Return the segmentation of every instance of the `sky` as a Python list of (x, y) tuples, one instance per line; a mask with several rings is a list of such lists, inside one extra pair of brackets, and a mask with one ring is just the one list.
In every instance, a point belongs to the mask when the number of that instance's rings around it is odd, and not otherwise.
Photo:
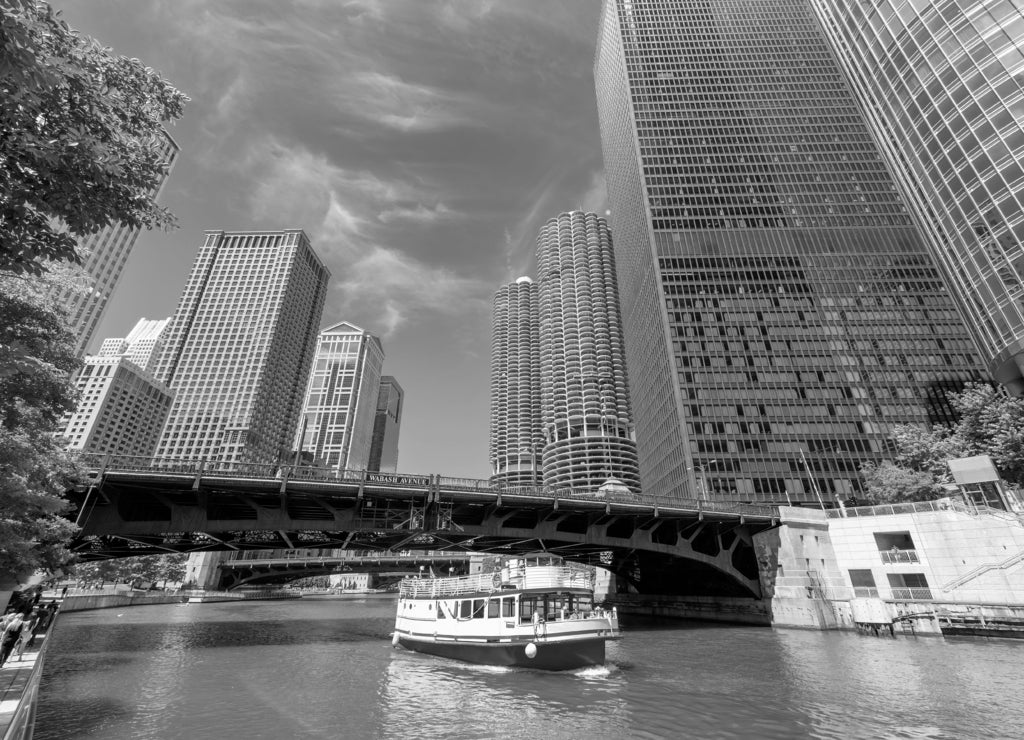
[(321, 326), (347, 320), (379, 336), (386, 354), (384, 373), (395, 376), (406, 392), (399, 447), (399, 472), (488, 477), (489, 385), (492, 298), (496, 289), (522, 275), (534, 275), (536, 234), (545, 221), (563, 211), (578, 209), (604, 213), (607, 207), (592, 71), (600, 0), (185, 0), (54, 0), (68, 24), (121, 54), (140, 59), (192, 98), (182, 119), (168, 129), (182, 151), (159, 200), (177, 215), (178, 229), (142, 233), (93, 341), (95, 349), (104, 337), (124, 336), (140, 317), (163, 318), (172, 315), (205, 230), (304, 229), (332, 274)]

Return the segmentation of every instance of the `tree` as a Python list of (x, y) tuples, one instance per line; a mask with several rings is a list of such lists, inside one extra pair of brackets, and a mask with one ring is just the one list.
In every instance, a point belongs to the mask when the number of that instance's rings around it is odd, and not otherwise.
[(951, 397), (951, 404), (960, 417), (953, 433), (960, 441), (964, 456), (989, 454), (1003, 479), (1016, 485), (1024, 485), (1024, 399), (1010, 396), (1000, 388), (979, 384), (973, 384)]
[(78, 564), (74, 568), (74, 575), (84, 580), (105, 581), (115, 581), (129, 583), (139, 580), (154, 583), (159, 581), (168, 582), (180, 582), (184, 577), (187, 554), (167, 554), (130, 557)]
[(871, 462), (864, 463), (860, 471), (864, 481), (866, 498), (875, 504), (930, 500), (946, 495), (931, 473), (900, 466), (888, 461), (884, 461), (877, 465)]
[(65, 546), (75, 528), (60, 515), (68, 507), (61, 493), (80, 475), (55, 436), (61, 416), (74, 406), (71, 375), (77, 364), (61, 310), (46, 297), (55, 275), (69, 263), (80, 262), (76, 240), (117, 222), (135, 228), (173, 226), (173, 216), (155, 203), (156, 188), (169, 166), (160, 152), (165, 135), (162, 124), (179, 118), (187, 98), (141, 62), (118, 55), (70, 29), (46, 3), (38, 0), (0, 0), (0, 576), (16, 580), (39, 568), (58, 568), (70, 558)]
[(861, 468), (867, 498), (876, 503), (929, 500), (943, 495), (942, 485), (951, 482), (948, 460), (978, 455), (989, 455), (1003, 479), (1016, 485), (1024, 485), (1024, 399), (1011, 397), (1003, 389), (984, 384), (969, 384), (962, 390), (949, 396), (950, 404), (958, 416), (957, 422), (928, 429), (913, 425), (898, 425), (890, 437), (895, 447), (894, 459), (880, 464), (864, 463)]
[(46, 283), (0, 273), (0, 572), (18, 580), (39, 568), (55, 569), (68, 561), (70, 555), (64, 546), (76, 528), (61, 515), (68, 506), (62, 495), (71, 481), (80, 478), (80, 472), (53, 433), (63, 413), (72, 409), (76, 398), (69, 376), (79, 366), (71, 336), (47, 297)]
[(40, 275), (49, 261), (78, 261), (77, 239), (117, 222), (137, 228), (170, 227), (175, 223), (172, 214), (155, 202), (157, 186), (169, 166), (161, 154), (162, 124), (180, 118), (187, 97), (138, 60), (116, 55), (88, 37), (73, 31), (47, 3), (36, 0), (0, 0), (0, 270)]

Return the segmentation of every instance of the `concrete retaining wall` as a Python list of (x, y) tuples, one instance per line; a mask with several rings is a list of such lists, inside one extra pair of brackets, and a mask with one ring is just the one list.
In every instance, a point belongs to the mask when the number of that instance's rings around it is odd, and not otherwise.
[(60, 609), (62, 613), (77, 611), (154, 604), (179, 603), (185, 598), (175, 593), (148, 594), (126, 594), (70, 595), (64, 598)]
[(620, 615), (633, 615), (679, 619), (689, 619), (768, 626), (772, 623), (768, 604), (764, 601), (755, 599), (727, 597), (682, 597), (634, 594), (616, 594), (609, 597), (606, 604), (615, 606)]

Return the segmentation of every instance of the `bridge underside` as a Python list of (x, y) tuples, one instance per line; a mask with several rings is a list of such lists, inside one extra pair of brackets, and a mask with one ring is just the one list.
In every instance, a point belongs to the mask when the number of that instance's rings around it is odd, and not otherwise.
[(760, 596), (757, 565), (752, 544), (753, 535), (774, 525), (770, 519), (746, 519), (742, 516), (586, 500), (550, 500), (527, 496), (441, 496), (436, 492), (389, 492), (386, 496), (331, 490), (321, 487), (269, 480), (194, 479), (190, 477), (107, 475), (96, 487), (68, 495), (79, 507), (82, 533), (74, 548), (83, 561), (170, 552), (192, 553), (217, 550), (344, 549), (390, 552), (421, 550), (510, 554), (542, 550), (607, 568), (639, 593), (697, 596)]

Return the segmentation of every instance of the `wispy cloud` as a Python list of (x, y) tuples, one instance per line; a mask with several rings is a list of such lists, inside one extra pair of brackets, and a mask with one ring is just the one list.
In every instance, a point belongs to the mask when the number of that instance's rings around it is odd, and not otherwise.
[[(386, 243), (388, 225), (405, 220), (423, 226), (457, 217), (458, 213), (441, 203), (429, 207), (417, 200), (426, 194), (408, 182), (389, 182), (367, 172), (355, 172), (335, 165), (326, 158), (296, 145), (290, 146), (271, 140), (256, 148), (243, 167), (259, 172), (248, 200), (251, 216), (259, 221), (271, 213), (278, 226), (305, 228), (335, 276), (331, 310), (342, 316), (371, 305), (375, 331), (387, 336), (410, 321), (427, 317), (431, 313), (458, 315), (472, 305), (476, 311), (491, 287), (477, 278), (461, 275), (455, 269), (431, 264)], [(394, 204), (406, 197), (414, 202), (406, 205)]]
[(397, 76), (376, 71), (366, 71), (337, 80), (332, 92), (343, 104), (347, 110), (366, 119), (404, 132), (435, 131), (458, 126), (478, 125), (480, 121), (475, 114), (484, 105), (466, 96), (457, 94), (432, 86), (407, 82)]
[(428, 207), (418, 202), (414, 207), (396, 207), (385, 210), (378, 214), (378, 220), (384, 223), (403, 221), (421, 224), (433, 223), (444, 220), (454, 219), (462, 215), (449, 208), (443, 203), (439, 203), (432, 207)]

